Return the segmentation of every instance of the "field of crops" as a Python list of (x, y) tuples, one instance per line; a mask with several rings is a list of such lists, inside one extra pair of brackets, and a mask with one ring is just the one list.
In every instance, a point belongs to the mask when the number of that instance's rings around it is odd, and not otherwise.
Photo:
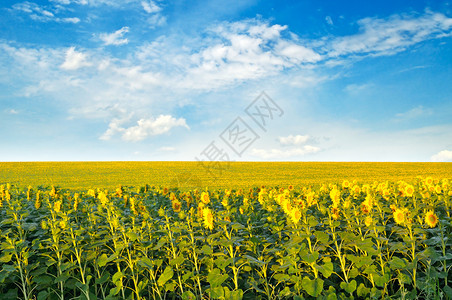
[(120, 184), (124, 186), (142, 186), (146, 184), (174, 187), (184, 190), (205, 188), (222, 189), (240, 188), (244, 189), (254, 186), (287, 186), (291, 184), (301, 186), (313, 185), (318, 186), (324, 183), (330, 183), (340, 182), (345, 178), (362, 182), (384, 181), (389, 180), (395, 182), (399, 180), (411, 181), (416, 179), (417, 175), (431, 176), (435, 178), (452, 178), (452, 163), (441, 163), (357, 162), (241, 162), (221, 163), (211, 166), (207, 163), (189, 162), (120, 162), (0, 162), (0, 184), (8, 183), (18, 185), (25, 188), (29, 185), (36, 186), (62, 186), (67, 189), (78, 190), (86, 190), (92, 188), (103, 188), (113, 190)]
[(164, 186), (117, 187), (113, 189), (68, 189), (44, 185), (25, 188), (18, 185), (5, 184), (0, 187), (0, 293), (2, 299), (263, 299), (375, 299), (379, 298), (408, 299), (451, 299), (452, 233), (452, 190), (450, 178), (418, 177), (410, 181), (354, 181), (355, 174), (349, 173), (351, 179), (312, 187), (297, 184), (256, 186), (181, 190)]

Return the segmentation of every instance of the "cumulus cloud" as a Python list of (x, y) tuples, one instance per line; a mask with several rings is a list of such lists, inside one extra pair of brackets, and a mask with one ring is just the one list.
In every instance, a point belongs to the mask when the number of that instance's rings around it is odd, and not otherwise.
[(285, 146), (296, 145), (300, 145), (305, 143), (310, 140), (310, 136), (308, 135), (290, 135), (286, 137), (278, 137), (278, 141), (279, 141), (281, 145)]
[(76, 70), (83, 67), (89, 66), (93, 65), (91, 63), (87, 61), (87, 55), (81, 52), (75, 51), (75, 47), (71, 47), (66, 51), (65, 60), (63, 63), (60, 67), (63, 69), (68, 70)]
[(321, 149), (317, 147), (309, 145), (304, 145), (306, 146), (286, 150), (276, 149), (257, 149), (255, 148), (251, 150), (251, 155), (265, 159), (283, 159), (287, 158), (304, 156), (305, 155), (319, 152)]
[(124, 34), (128, 32), (129, 32), (129, 27), (126, 26), (112, 33), (101, 33), (99, 36), (100, 40), (104, 41), (104, 45), (117, 45), (115, 46), (127, 44), (130, 41), (126, 38), (123, 38)]
[(452, 162), (452, 151), (448, 150), (443, 150), (439, 152), (431, 157), (431, 160), (434, 162)]
[(121, 138), (126, 141), (131, 141), (135, 142), (143, 140), (150, 136), (160, 135), (169, 132), (172, 128), (177, 127), (184, 127), (190, 129), (184, 118), (180, 118), (176, 119), (170, 115), (161, 115), (155, 119), (141, 119), (137, 121), (137, 125), (126, 128), (122, 127), (122, 124), (126, 121), (123, 119), (114, 119), (110, 122), (109, 127), (105, 133), (99, 138), (102, 140), (108, 140), (117, 133), (121, 133)]

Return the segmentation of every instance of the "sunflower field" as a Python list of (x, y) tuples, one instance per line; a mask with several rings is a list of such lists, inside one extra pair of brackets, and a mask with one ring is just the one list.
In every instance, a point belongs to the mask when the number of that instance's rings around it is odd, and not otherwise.
[(313, 186), (255, 186), (247, 188), (181, 190), (162, 186), (118, 187), (114, 190), (94, 189), (76, 191), (54, 186), (21, 187), (7, 183), (0, 187), (0, 299), (383, 299), (452, 299), (452, 221), (452, 183), (449, 179), (419, 178), (410, 182), (379, 181), (364, 183), (353, 180)]

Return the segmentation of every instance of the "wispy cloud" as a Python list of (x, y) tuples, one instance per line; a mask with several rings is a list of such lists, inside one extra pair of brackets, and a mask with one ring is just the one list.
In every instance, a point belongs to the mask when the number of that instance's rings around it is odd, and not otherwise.
[(386, 55), (396, 53), (402, 51), (408, 47), (425, 40), (444, 37), (445, 36), (451, 36), (452, 18), (448, 18), (443, 14), (428, 11), (422, 15), (404, 14), (406, 15), (394, 15), (387, 19), (377, 18), (365, 18), (358, 21), (360, 32), (356, 34), (342, 37), (334, 38), (326, 42), (325, 49), (329, 57), (337, 57), (345, 55)]
[(421, 105), (418, 106), (413, 108), (405, 112), (399, 113), (395, 115), (395, 120), (397, 121), (410, 120), (418, 118), (427, 116), (431, 116), (433, 114), (433, 110), (429, 108), (426, 108)]
[(115, 46), (127, 44), (130, 41), (126, 38), (123, 38), (125, 33), (129, 32), (129, 27), (126, 26), (112, 33), (101, 33), (99, 36), (100, 40), (104, 41), (104, 45), (117, 45)]
[(443, 150), (439, 152), (431, 157), (431, 161), (436, 162), (452, 162), (452, 151), (448, 150)]
[(66, 17), (62, 18), (55, 15), (56, 12), (54, 8), (51, 7), (41, 6), (33, 2), (25, 2), (19, 3), (12, 5), (12, 9), (16, 11), (28, 14), (30, 18), (36, 21), (45, 22), (73, 23), (77, 23), (80, 22), (80, 19), (76, 17)]

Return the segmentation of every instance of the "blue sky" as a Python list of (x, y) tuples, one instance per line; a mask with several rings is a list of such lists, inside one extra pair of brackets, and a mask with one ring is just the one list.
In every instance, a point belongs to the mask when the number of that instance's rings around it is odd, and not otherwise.
[[(0, 161), (159, 160), (205, 160), (270, 161), (452, 161), (452, 9), (450, 1), (251, 1), (67, 0), (35, 1), (4, 1), (0, 5), (0, 124), (2, 135), (0, 146)], [(267, 121), (262, 128), (246, 111), (247, 106), (259, 107), (259, 103), (269, 103), (280, 109), (277, 114), (260, 115)], [(232, 140), (232, 130), (246, 133), (239, 139)], [(254, 133), (254, 138), (247, 140), (246, 134)]]

